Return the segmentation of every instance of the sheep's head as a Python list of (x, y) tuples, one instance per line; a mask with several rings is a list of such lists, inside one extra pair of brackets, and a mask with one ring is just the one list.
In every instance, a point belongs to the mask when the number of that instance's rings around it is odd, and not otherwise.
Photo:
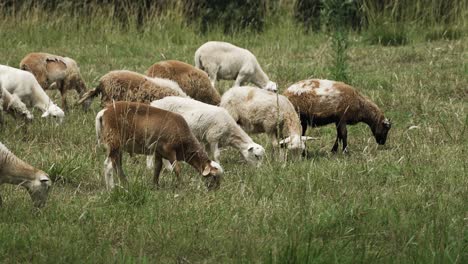
[(269, 81), (268, 82), (265, 86), (264, 89), (270, 91), (275, 92), (276, 94), (277, 90), (278, 92), (277, 85), (275, 82)]
[(205, 166), (202, 175), (205, 181), (206, 187), (210, 190), (218, 189), (220, 186), (221, 179), (224, 173), (223, 169), (219, 163), (213, 161), (209, 161)]
[(246, 161), (251, 164), (255, 166), (259, 166), (261, 163), (263, 159), (265, 152), (265, 150), (261, 145), (254, 143), (247, 145), (247, 148), (242, 150), (241, 152)]
[(26, 120), (27, 121), (31, 121), (33, 118), (33, 116), (27, 108), (26, 106), (19, 98), (16, 94), (12, 94), (12, 99), (10, 102), (7, 107), (7, 111), (10, 111), (13, 115), (18, 116)]
[(294, 136), (290, 136), (284, 139), (279, 142), (281, 148), (287, 148), (293, 155), (296, 154), (301, 154), (304, 149), (305, 151), (305, 141), (314, 140), (315, 138), (307, 136), (303, 136), (295, 135)]
[(46, 117), (51, 116), (54, 118), (58, 118), (57, 119), (60, 124), (62, 122), (65, 115), (64, 114), (63, 110), (56, 105), (52, 103), (51, 103), (44, 113), (43, 113), (42, 117)]
[(391, 123), (389, 119), (385, 118), (384, 118), (376, 124), (373, 128), (372, 131), (376, 140), (376, 142), (380, 145), (384, 145), (386, 142), (387, 136), (389, 131), (391, 127)]
[(45, 172), (39, 170), (37, 174), (36, 179), (32, 181), (27, 184), (25, 184), (26, 189), (27, 188), (33, 202), (34, 206), (39, 207), (39, 208), (44, 206), (48, 197), (48, 194), (51, 187), (51, 181), (48, 176)]

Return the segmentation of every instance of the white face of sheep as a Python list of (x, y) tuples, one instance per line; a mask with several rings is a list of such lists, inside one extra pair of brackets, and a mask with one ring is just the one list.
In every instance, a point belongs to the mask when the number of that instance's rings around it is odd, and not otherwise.
[(241, 152), (243, 156), (248, 163), (253, 165), (256, 166), (260, 166), (262, 162), (265, 153), (265, 149), (260, 145), (253, 143), (248, 146), (247, 149), (245, 149)]
[(48, 194), (51, 187), (51, 181), (46, 173), (42, 171), (39, 171), (37, 176), (35, 180), (28, 182), (26, 186), (33, 202), (34, 206), (39, 207), (43, 207), (45, 204), (48, 197)]
[(207, 185), (208, 190), (214, 190), (219, 188), (220, 186), (221, 179), (224, 173), (224, 171), (220, 164), (214, 161), (210, 161), (210, 162), (206, 164), (204, 169), (202, 173), (202, 175), (205, 181), (206, 187)]
[(59, 123), (62, 123), (64, 116), (65, 116), (63, 110), (56, 105), (54, 104), (50, 104), (46, 111), (43, 113), (42, 117), (46, 117), (50, 116), (57, 119)]
[(274, 82), (270, 81), (265, 85), (264, 89), (270, 91), (275, 92), (275, 94), (278, 90), (277, 89), (277, 84)]
[(292, 153), (290, 154), (297, 155), (302, 154), (302, 151), (305, 150), (305, 142), (310, 140), (314, 140), (316, 138), (305, 136), (291, 136), (293, 137), (288, 137), (284, 139), (279, 142), (281, 148), (286, 148)]

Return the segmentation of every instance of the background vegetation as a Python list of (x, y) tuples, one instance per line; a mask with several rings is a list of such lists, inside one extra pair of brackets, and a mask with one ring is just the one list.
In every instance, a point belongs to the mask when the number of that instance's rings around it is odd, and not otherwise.
[[(467, 162), (468, 92), (466, 5), (465, 1), (346, 1), (347, 5), (359, 2), (359, 26), (329, 27), (334, 12), (321, 1), (319, 26), (308, 31), (297, 17), (299, 1), (265, 1), (261, 30), (258, 34), (247, 22), (244, 29), (225, 26), (225, 20), (202, 27), (204, 15), (189, 19), (181, 2), (174, 1), (118, 2), (79, 1), (3, 1), (0, 22), (0, 63), (17, 67), (25, 53), (43, 51), (72, 57), (77, 60), (88, 86), (94, 88), (99, 77), (111, 70), (124, 69), (143, 72), (153, 63), (165, 59), (178, 59), (192, 64), (195, 49), (208, 40), (224, 40), (249, 49), (257, 56), (264, 69), (282, 90), (297, 81), (312, 77), (336, 79), (344, 72), (347, 81), (377, 103), (394, 122), (386, 147), (378, 147), (368, 128), (363, 123), (349, 128), (350, 155), (329, 154), (336, 134), (333, 126), (310, 130), (309, 134), (321, 138), (308, 145), (308, 159), (281, 163), (272, 155), (268, 137), (261, 135), (253, 138), (267, 147), (268, 156), (261, 168), (251, 168), (244, 164), (239, 154), (230, 149), (223, 151), (222, 161), (227, 174), (219, 191), (206, 192), (198, 175), (188, 166), (183, 166), (184, 182), (177, 190), (173, 188), (172, 175), (165, 171), (162, 177), (162, 190), (152, 190), (151, 171), (146, 170), (143, 157), (125, 157), (124, 168), (132, 181), (129, 189), (106, 192), (102, 179), (104, 151), (95, 144), (94, 121), (99, 105), (95, 102), (90, 112), (84, 114), (80, 108), (72, 108), (61, 127), (41, 118), (38, 112), (33, 124), (27, 125), (7, 117), (5, 125), (0, 128), (0, 140), (21, 158), (48, 172), (55, 184), (47, 205), (42, 211), (34, 210), (25, 191), (13, 186), (0, 186), (4, 203), (0, 211), (0, 262), (72, 263), (133, 262), (223, 263), (227, 262), (318, 263), (394, 262), (405, 263), (468, 263), (467, 200), (468, 196)], [(219, 84), (220, 91), (228, 89), (233, 82), (224, 81)], [(52, 98), (59, 103), (58, 92), (50, 91)]]

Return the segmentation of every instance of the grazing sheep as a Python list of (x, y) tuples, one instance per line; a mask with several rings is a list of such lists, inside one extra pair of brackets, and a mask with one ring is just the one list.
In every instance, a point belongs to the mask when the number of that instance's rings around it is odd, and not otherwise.
[(39, 84), (32, 73), (4, 65), (0, 65), (0, 84), (2, 88), (16, 96), (29, 107), (34, 107), (40, 109), (43, 113), (42, 117), (53, 116), (51, 117), (58, 118), (61, 123), (64, 117), (64, 111), (55, 105)]
[(15, 117), (20, 117), (27, 121), (31, 121), (33, 118), (33, 116), (29, 111), (26, 106), (19, 98), (16, 94), (13, 94), (13, 95), (6, 90), (2, 88), (0, 83), (0, 110), (4, 109), (3, 110), (9, 113)]
[(167, 159), (175, 168), (175, 173), (180, 183), (180, 168), (177, 161), (184, 161), (188, 163), (201, 173), (209, 189), (219, 187), (223, 170), (219, 164), (209, 159), (207, 153), (191, 131), (183, 117), (177, 114), (150, 106), (146, 104), (130, 102), (115, 102), (99, 112), (96, 117), (96, 133), (99, 141), (106, 146), (108, 155), (105, 161), (105, 175), (107, 187), (112, 189), (114, 185), (112, 171), (115, 171), (123, 183), (127, 182), (122, 167), (122, 150), (132, 154), (154, 155), (155, 163), (153, 183), (159, 187), (159, 177), (162, 167), (162, 158)]
[(205, 72), (186, 63), (174, 60), (165, 61), (159, 62), (151, 66), (147, 71), (147, 75), (151, 77), (156, 77), (168, 79), (175, 81), (187, 95), (196, 100), (213, 105), (219, 105), (221, 97), (219, 93), (211, 83), (210, 80)]
[(238, 149), (247, 162), (253, 165), (260, 165), (265, 151), (263, 147), (255, 143), (236, 123), (226, 110), (220, 107), (207, 104), (188, 98), (184, 98), (171, 96), (152, 102), (151, 105), (152, 106), (182, 115), (187, 122), (191, 130), (200, 142), (208, 144), (215, 161), (219, 163), (220, 152), (218, 148), (230, 146)]
[(201, 69), (208, 73), (210, 79), (214, 88), (217, 79), (231, 80), (235, 80), (234, 88), (240, 86), (247, 82), (250, 82), (263, 89), (277, 92), (277, 86), (275, 82), (270, 81), (268, 77), (261, 68), (255, 56), (249, 51), (226, 42), (209, 41), (198, 48), (195, 54), (195, 63), (196, 67)]
[(315, 127), (335, 123), (337, 130), (337, 137), (331, 152), (337, 152), (339, 141), (342, 141), (343, 147), (343, 152), (347, 152), (347, 132), (346, 125), (353, 125), (360, 122), (368, 124), (378, 144), (383, 145), (386, 141), (388, 132), (391, 127), (390, 121), (386, 118), (381, 110), (369, 99), (363, 96), (356, 90), (352, 87), (344, 83), (327, 80), (310, 79), (298, 82), (289, 87), (284, 93), (294, 105), (300, 116), (302, 128), (302, 134), (304, 136), (308, 125)]
[(234, 87), (225, 92), (221, 99), (220, 106), (226, 109), (240, 126), (248, 133), (266, 133), (271, 136), (272, 140), (273, 146), (278, 146), (277, 137), (286, 136), (287, 148), (295, 154), (300, 153), (305, 149), (304, 141), (312, 139), (308, 137), (301, 137), (301, 128), (299, 118), (293, 106), (286, 97), (281, 95), (254, 87), (245, 86), (243, 87)]
[(188, 97), (181, 89), (178, 84), (170, 80), (159, 78), (152, 78), (135, 72), (124, 70), (119, 70), (117, 71), (112, 71), (101, 77), (98, 86), (84, 94), (82, 98), (77, 102), (80, 104), (86, 101), (88, 101), (87, 105), (89, 106), (93, 98), (99, 94), (101, 94), (101, 106), (103, 107), (107, 104), (113, 101), (128, 101), (146, 103), (148, 104), (152, 101), (163, 98), (167, 96), (177, 96)]
[[(18, 158), (12, 153), (0, 142), (0, 185), (6, 183), (17, 185), (19, 185), (26, 188), (30, 195), (33, 201), (33, 204), (37, 207), (41, 207), (45, 205), (50, 187), (51, 187), (51, 182), (46, 173), (33, 167), (25, 162)], [(2, 203), (2, 200), (0, 196), (0, 207)]]
[(33, 73), (39, 83), (43, 89), (50, 89), (55, 88), (60, 91), (62, 99), (62, 105), (63, 109), (67, 109), (66, 94), (67, 90), (75, 90), (81, 97), (86, 90), (86, 86), (80, 73), (80, 70), (75, 60), (68, 57), (63, 57), (46, 53), (29, 53), (20, 61), (20, 69)]

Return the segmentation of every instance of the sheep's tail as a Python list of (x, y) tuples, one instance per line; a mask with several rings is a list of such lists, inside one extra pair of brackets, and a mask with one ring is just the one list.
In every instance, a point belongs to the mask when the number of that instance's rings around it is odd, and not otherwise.
[(97, 144), (99, 145), (101, 144), (101, 140), (102, 122), (102, 117), (106, 109), (102, 109), (96, 116), (95, 123), (96, 136), (97, 140)]
[(86, 104), (89, 106), (94, 98), (95, 97), (100, 94), (101, 94), (102, 90), (102, 85), (101, 83), (94, 89), (92, 89), (87, 92), (83, 94), (82, 98), (76, 103), (79, 104), (83, 104), (84, 102), (88, 102)]

